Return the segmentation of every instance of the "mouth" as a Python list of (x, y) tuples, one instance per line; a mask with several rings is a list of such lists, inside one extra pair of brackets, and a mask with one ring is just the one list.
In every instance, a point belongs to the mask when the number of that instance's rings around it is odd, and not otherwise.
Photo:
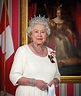
[(37, 40), (43, 40), (43, 38), (37, 38)]

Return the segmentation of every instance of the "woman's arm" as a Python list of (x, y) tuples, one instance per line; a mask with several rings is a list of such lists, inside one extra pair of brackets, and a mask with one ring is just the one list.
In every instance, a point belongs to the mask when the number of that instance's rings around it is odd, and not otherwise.
[(54, 77), (54, 79), (47, 85), (51, 86), (53, 84), (57, 87), (59, 85), (60, 81), (60, 74), (58, 69), (57, 60), (55, 60), (56, 67), (56, 71)]
[(44, 89), (42, 90), (46, 90), (48, 86), (47, 87), (47, 83), (42, 80), (39, 80), (32, 78), (21, 77), (17, 82), (18, 85), (31, 86), (35, 86), (39, 88), (40, 90)]

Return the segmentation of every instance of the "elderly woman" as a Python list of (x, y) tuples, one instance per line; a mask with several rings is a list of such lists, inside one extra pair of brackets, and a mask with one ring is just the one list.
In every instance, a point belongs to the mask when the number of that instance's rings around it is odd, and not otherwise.
[[(17, 86), (16, 92), (15, 96), (47, 96), (48, 94), (48, 86), (55, 85), (53, 86), (57, 86), (59, 84), (60, 80), (60, 75), (58, 69), (57, 62), (54, 51), (50, 48), (44, 45), (45, 42), (47, 37), (48, 37), (50, 33), (50, 29), (48, 24), (48, 20), (47, 19), (43, 17), (38, 16), (33, 18), (29, 21), (29, 26), (27, 30), (28, 33), (31, 39), (31, 43), (24, 45), (18, 48), (15, 55), (12, 67), (10, 73), (10, 79), (14, 86), (18, 85)], [(52, 56), (52, 61), (51, 59)]]

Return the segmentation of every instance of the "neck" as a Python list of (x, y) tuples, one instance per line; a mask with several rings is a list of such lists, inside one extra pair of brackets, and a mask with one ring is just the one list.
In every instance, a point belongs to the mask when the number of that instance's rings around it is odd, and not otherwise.
[(39, 44), (36, 46), (32, 41), (32, 46), (36, 53), (40, 55), (43, 55), (44, 50), (44, 46), (43, 46)]
[(61, 19), (62, 18), (57, 16), (57, 19)]

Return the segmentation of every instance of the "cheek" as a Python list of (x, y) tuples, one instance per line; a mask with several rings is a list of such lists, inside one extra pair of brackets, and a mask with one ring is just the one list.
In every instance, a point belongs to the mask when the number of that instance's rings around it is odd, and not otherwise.
[(35, 40), (35, 35), (33, 34), (31, 34), (31, 37), (34, 42)]
[(46, 34), (43, 38), (45, 41), (47, 37), (47, 36)]
[(31, 36), (33, 38), (37, 37), (36, 36), (36, 34), (32, 33)]

